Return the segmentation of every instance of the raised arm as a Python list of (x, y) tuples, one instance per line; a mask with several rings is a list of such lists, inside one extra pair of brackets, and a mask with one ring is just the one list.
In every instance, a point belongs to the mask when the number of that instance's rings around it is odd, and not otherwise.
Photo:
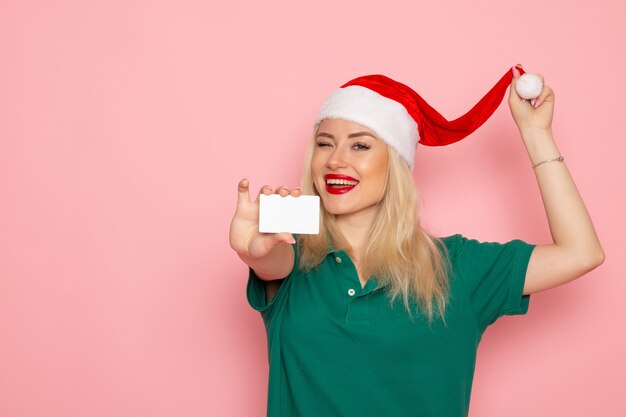
[(604, 253), (588, 212), (565, 163), (555, 143), (551, 128), (555, 97), (550, 86), (544, 86), (542, 93), (537, 99), (532, 101), (522, 100), (517, 94), (514, 87), (520, 74), (515, 74), (509, 94), (509, 105), (529, 156), (538, 184), (548, 221), (553, 243), (536, 247), (531, 255), (524, 288), (524, 294), (530, 294), (563, 284), (581, 276), (602, 264), (604, 260)]
[[(259, 223), (259, 200), (258, 196), (254, 201), (250, 201), (249, 192), (249, 182), (244, 178), (238, 185), (238, 198), (236, 211), (231, 222), (229, 237), (230, 245), (247, 265), (254, 270), (258, 277), (267, 281), (285, 278), (291, 272), (294, 262), (294, 251), (291, 243), (295, 242), (293, 236), (288, 233), (271, 234), (267, 233), (260, 233), (258, 229)], [(280, 186), (277, 193), (283, 196), (290, 194), (295, 197), (301, 194), (299, 189), (289, 190)], [(265, 194), (272, 194), (270, 186), (264, 186), (260, 191)]]

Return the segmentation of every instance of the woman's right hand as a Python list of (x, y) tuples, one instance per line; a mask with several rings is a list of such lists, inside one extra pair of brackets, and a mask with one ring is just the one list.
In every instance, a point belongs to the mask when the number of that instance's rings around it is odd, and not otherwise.
[(290, 190), (284, 186), (279, 187), (274, 191), (267, 185), (263, 186), (254, 201), (250, 201), (249, 188), (249, 183), (247, 179), (242, 179), (238, 185), (238, 195), (237, 208), (230, 225), (229, 241), (231, 246), (239, 255), (244, 261), (253, 260), (262, 258), (271, 253), (274, 248), (281, 242), (289, 244), (295, 243), (292, 233), (259, 233), (259, 195), (262, 193), (266, 195), (270, 195), (274, 192), (282, 196), (286, 196), (291, 195), (295, 197), (300, 196), (300, 188), (295, 188)]

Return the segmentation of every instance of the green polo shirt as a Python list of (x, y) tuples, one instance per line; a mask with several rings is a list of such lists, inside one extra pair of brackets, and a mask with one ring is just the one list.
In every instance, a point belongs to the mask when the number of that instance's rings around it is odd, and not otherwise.
[(378, 288), (374, 278), (361, 288), (355, 267), (344, 251), (330, 251), (319, 267), (305, 273), (295, 268), (283, 282), (274, 298), (266, 303), (263, 282), (251, 270), (247, 290), (248, 301), (253, 308), (261, 312), (267, 333), (269, 365), (268, 417), (422, 417), (467, 416), (477, 348), (485, 328), (502, 315), (524, 314), (528, 311), (529, 297), (522, 294), (527, 265), (534, 246), (518, 240), (505, 243), (483, 243), (456, 235), (441, 239), (448, 249), (451, 263), (449, 304), (446, 313), (446, 323), (436, 319), (430, 326), (422, 315), (408, 316), (401, 301), (391, 304), (384, 288)]

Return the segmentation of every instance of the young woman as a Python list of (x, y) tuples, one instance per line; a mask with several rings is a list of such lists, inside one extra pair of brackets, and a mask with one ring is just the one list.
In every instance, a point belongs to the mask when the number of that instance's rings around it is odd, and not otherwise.
[[(301, 192), (320, 195), (322, 205), (320, 234), (294, 237), (289, 233), (267, 234), (258, 233), (258, 200), (250, 201), (248, 180), (240, 180), (238, 204), (230, 229), (230, 245), (250, 268), (247, 296), (251, 306), (261, 312), (267, 331), (270, 369), (268, 416), (467, 416), (478, 343), (487, 326), (503, 315), (526, 314), (530, 294), (568, 282), (599, 266), (605, 257), (588, 213), (554, 141), (551, 130), (555, 94), (545, 85), (536, 100), (522, 100), (514, 89), (522, 67), (509, 71), (481, 102), (464, 117), (448, 123), (408, 87), (380, 75), (357, 78), (333, 93), (319, 113), (305, 164)], [(457, 235), (436, 239), (421, 228), (416, 211), (416, 193), (411, 174), (415, 144), (440, 145), (454, 142), (475, 130), (496, 109), (510, 83), (509, 105), (535, 171), (554, 243), (534, 246), (516, 239), (506, 243), (483, 243)], [(261, 193), (300, 196), (300, 189), (262, 187)]]

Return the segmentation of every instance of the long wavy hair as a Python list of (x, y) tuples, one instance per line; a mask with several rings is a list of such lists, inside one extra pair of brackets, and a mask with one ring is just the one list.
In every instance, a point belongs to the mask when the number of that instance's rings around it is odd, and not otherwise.
[[(380, 287), (386, 287), (391, 303), (400, 298), (409, 315), (421, 311), (430, 322), (437, 316), (443, 320), (449, 292), (448, 272), (448, 255), (441, 241), (427, 233), (420, 225), (417, 208), (418, 199), (417, 192), (410, 169), (392, 148), (388, 147), (388, 169), (386, 185), (374, 222), (371, 228), (363, 264), (360, 269), (365, 277), (376, 277)], [(298, 240), (298, 247), (300, 255), (299, 268), (308, 270), (318, 267), (327, 254), (330, 243), (337, 250), (350, 250), (350, 245), (341, 232), (334, 215), (327, 212), (322, 203), (320, 231), (319, 235), (299, 235)], [(304, 194), (319, 194), (314, 184), (311, 169), (315, 142), (313, 139), (307, 149), (301, 187)]]

